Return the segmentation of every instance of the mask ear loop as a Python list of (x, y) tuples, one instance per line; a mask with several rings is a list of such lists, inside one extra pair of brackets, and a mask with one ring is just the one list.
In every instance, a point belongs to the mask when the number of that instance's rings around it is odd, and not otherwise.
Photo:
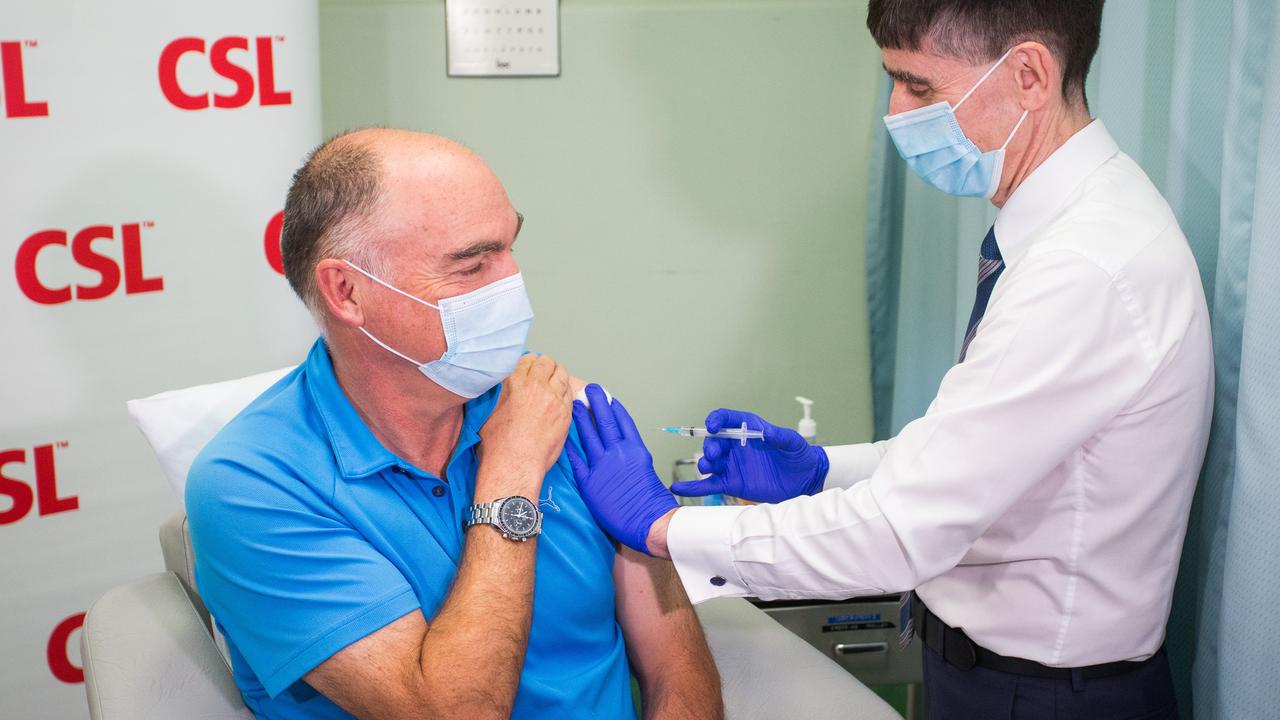
[(420, 368), (423, 364), (394, 349), (370, 333), (362, 326), (356, 328), (362, 332), (365, 336), (384, 349)]
[(999, 58), (987, 71), (953, 107), (953, 111), (958, 110), (961, 105), (987, 80), (1012, 52), (1014, 48), (1010, 48), (1006, 53)]
[[(999, 148), (997, 152), (1003, 153), (1016, 135), (1021, 126), (1029, 114), (1029, 110), (1024, 110), (1022, 115), (1009, 135), (1003, 145)], [(1001, 179), (999, 175), (992, 176), (992, 186), (984, 197), (988, 199), (993, 197)]]
[(434, 309), (439, 310), (439, 306), (419, 298), (391, 285), (364, 269), (356, 265), (349, 260), (343, 260), (346, 264), (358, 272), (377, 283), (411, 300), (425, 305)]
[(1005, 150), (1017, 133), (1023, 123), (1029, 115), (1029, 110), (1025, 110), (1017, 123), (1004, 143), (1000, 148), (1000, 150)]
[[(377, 283), (397, 293), (434, 309), (439, 310), (438, 306), (416, 297), (393, 286), (348, 260), (343, 260), (346, 264), (358, 272)], [(389, 352), (419, 367), (423, 364), (398, 351), (382, 341), (365, 329), (363, 325), (356, 328), (372, 341)]]

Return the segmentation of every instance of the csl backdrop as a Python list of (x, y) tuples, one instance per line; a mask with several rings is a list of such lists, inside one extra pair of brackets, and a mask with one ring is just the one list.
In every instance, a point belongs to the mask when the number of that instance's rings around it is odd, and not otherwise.
[(320, 138), (318, 26), (316, 0), (225, 0), (215, 3), (179, 3), (160, 0), (46, 0), (0, 4), (0, 330), (0, 711), (0, 718), (87, 718), (78, 634), (86, 610), (107, 588), (161, 569), (157, 526), (181, 507), (145, 441), (127, 416), (124, 401), (169, 389), (232, 378), (299, 362), (316, 331), (279, 273), (279, 215), (291, 173)]

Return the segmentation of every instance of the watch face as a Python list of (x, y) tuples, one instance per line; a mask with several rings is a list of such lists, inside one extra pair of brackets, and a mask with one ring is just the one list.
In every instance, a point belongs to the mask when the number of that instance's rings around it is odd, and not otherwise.
[(537, 525), (537, 510), (531, 501), (522, 497), (512, 497), (505, 500), (500, 507), (498, 520), (503, 531), (515, 537), (524, 537), (532, 535)]

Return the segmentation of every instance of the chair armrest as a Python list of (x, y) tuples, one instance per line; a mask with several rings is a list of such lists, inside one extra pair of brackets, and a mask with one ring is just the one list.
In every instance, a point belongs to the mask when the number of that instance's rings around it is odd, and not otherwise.
[(738, 598), (720, 598), (697, 605), (696, 609), (720, 673), (727, 720), (764, 720), (776, 718), (805, 718), (811, 720), (858, 718), (862, 720), (902, 720), (897, 712), (839, 665), (786, 629), (748, 601)]
[(177, 577), (166, 571), (112, 589), (95, 602), (86, 615), (81, 635), (82, 659), (90, 717), (94, 720), (129, 720), (148, 717), (159, 718), (199, 717), (205, 720), (251, 720), (253, 716), (244, 705), (227, 666)]

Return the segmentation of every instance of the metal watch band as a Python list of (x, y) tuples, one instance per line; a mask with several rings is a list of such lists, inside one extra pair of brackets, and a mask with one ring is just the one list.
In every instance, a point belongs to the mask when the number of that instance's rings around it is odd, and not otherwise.
[[(464, 529), (483, 524), (491, 525), (500, 532), (507, 539), (522, 542), (541, 534), (542, 524), (542, 514), (535, 503), (521, 496), (506, 497), (491, 502), (469, 505), (466, 511), (463, 524)], [(532, 531), (526, 535), (518, 535), (508, 532), (508, 529), (503, 527), (499, 519), (499, 513), (503, 504), (514, 499), (522, 500), (530, 505), (535, 515), (535, 524)]]
[(468, 527), (479, 524), (496, 524), (497, 520), (496, 513), (501, 501), (495, 501), (490, 503), (478, 504), (469, 506), (468, 511), (468, 516), (464, 521), (464, 527)]

